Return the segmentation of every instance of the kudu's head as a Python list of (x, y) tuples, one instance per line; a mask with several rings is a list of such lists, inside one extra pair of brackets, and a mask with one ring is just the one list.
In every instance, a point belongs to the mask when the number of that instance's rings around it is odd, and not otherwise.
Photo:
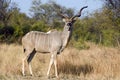
[(71, 31), (73, 27), (72, 26), (73, 24), (76, 20), (76, 18), (81, 16), (81, 13), (83, 9), (89, 7), (87, 6), (83, 7), (82, 7), (77, 15), (74, 16), (70, 18), (62, 14), (59, 14), (62, 16), (63, 20), (63, 22), (65, 22), (64, 30)]

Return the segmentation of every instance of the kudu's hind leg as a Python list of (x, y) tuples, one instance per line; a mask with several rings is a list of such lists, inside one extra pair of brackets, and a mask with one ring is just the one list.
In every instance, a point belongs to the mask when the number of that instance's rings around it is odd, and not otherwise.
[(32, 77), (33, 75), (31, 66), (31, 62), (36, 52), (35, 49), (30, 53), (30, 54), (28, 58), (27, 59), (29, 70)]
[[(33, 54), (35, 54), (35, 51), (33, 50), (26, 50), (24, 53), (27, 55), (23, 58), (22, 63), (22, 75), (25, 76), (25, 61), (26, 59), (29, 65), (31, 61), (34, 55)], [(30, 72), (32, 75), (32, 70)], [(31, 65), (28, 66), (30, 67)], [(31, 55), (31, 54), (32, 54), (32, 55)], [(30, 69), (30, 68), (29, 68), (29, 69)]]
[(24, 52), (25, 56), (22, 60), (22, 75), (25, 76), (25, 62), (29, 56), (30, 54), (29, 55), (30, 51), (28, 49), (27, 52), (24, 48)]
[(22, 75), (25, 76), (25, 68), (24, 70), (25, 66), (25, 59), (27, 58), (23, 58), (22, 63)]

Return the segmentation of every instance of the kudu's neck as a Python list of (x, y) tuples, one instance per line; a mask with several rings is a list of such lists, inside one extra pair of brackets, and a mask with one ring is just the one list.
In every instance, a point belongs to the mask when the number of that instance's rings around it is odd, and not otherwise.
[(63, 46), (67, 46), (67, 45), (69, 42), (72, 35), (72, 31), (73, 29), (68, 30), (68, 28), (67, 30), (65, 26), (62, 32), (62, 34)]
[(65, 37), (66, 38), (70, 38), (72, 34), (72, 29), (68, 30), (65, 29), (65, 26), (62, 33)]

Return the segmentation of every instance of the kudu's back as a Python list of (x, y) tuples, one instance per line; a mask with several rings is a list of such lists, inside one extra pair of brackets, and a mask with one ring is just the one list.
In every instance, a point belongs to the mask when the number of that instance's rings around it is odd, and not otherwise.
[(39, 52), (51, 52), (57, 50), (62, 46), (62, 42), (61, 33), (57, 31), (51, 32), (52, 33), (47, 33), (35, 31), (32, 31), (28, 33), (22, 38), (22, 44), (24, 49), (29, 50), (33, 51), (32, 50), (34, 49)]

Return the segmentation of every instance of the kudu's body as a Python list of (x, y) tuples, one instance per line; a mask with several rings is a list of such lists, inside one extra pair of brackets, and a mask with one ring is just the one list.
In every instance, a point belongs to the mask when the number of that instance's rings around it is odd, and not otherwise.
[(40, 52), (44, 53), (48, 52), (46, 53), (51, 53), (51, 58), (47, 74), (48, 77), (49, 75), (49, 73), (52, 65), (54, 62), (55, 68), (55, 74), (57, 78), (58, 76), (57, 68), (57, 64), (56, 57), (57, 59), (57, 54), (59, 54), (63, 51), (70, 39), (72, 32), (73, 29), (72, 24), (76, 21), (75, 19), (76, 17), (80, 17), (81, 15), (81, 11), (85, 8), (87, 8), (87, 6), (82, 8), (81, 9), (79, 13), (79, 15), (76, 15), (71, 18), (69, 18), (61, 14), (61, 15), (64, 19), (62, 20), (66, 23), (65, 24), (63, 31), (60, 31), (62, 32), (56, 30), (48, 33), (40, 32), (36, 31), (32, 31), (26, 34), (22, 39), (22, 43), (24, 50), (25, 54), (26, 52), (26, 56), (27, 57), (23, 58), (23, 61), (22, 74), (25, 75), (24, 70), (24, 61), (27, 60), (29, 67), (30, 73), (32, 76), (32, 71), (30, 63), (36, 52)]

